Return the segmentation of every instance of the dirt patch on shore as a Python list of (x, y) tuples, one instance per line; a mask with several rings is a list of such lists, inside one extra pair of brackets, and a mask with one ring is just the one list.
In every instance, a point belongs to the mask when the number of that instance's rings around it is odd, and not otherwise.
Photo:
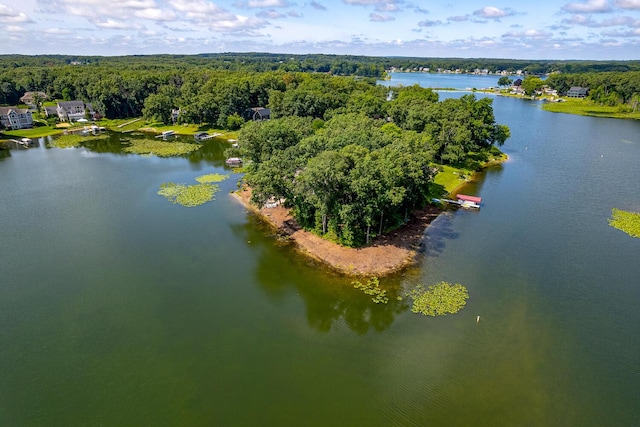
[(412, 218), (406, 225), (385, 235), (377, 237), (370, 246), (356, 249), (343, 247), (323, 239), (316, 235), (301, 229), (290, 214), (289, 210), (281, 206), (260, 209), (250, 203), (251, 192), (250, 188), (245, 188), (233, 194), (244, 206), (263, 217), (274, 227), (284, 234), (290, 237), (301, 251), (340, 272), (351, 275), (384, 275), (401, 269), (414, 263), (426, 228), (442, 211), (432, 205), (413, 213)]

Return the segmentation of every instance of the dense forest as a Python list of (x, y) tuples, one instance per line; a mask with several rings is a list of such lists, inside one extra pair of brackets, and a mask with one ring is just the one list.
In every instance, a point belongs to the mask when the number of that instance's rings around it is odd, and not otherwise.
[(491, 99), (468, 95), (439, 102), (437, 94), (428, 89), (414, 87), (392, 88), (391, 96), (376, 88), (369, 92), (353, 91), (345, 105), (325, 113), (326, 121), (319, 120), (311, 114), (289, 110), (279, 118), (264, 122), (249, 122), (239, 131), (240, 153), (250, 162), (245, 179), (252, 189), (252, 200), (261, 206), (264, 202), (283, 200), (301, 226), (346, 246), (359, 246), (369, 243), (371, 238), (407, 221), (414, 210), (422, 207), (434, 196), (441, 195), (431, 184), (440, 164), (460, 164), (476, 153), (490, 150), (494, 144), (501, 145), (510, 135), (508, 127), (495, 123)]

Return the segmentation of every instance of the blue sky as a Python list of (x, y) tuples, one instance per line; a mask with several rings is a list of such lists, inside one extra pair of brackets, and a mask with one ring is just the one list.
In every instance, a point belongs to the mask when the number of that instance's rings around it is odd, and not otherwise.
[(470, 0), (466, 2), (393, 0), (217, 0), (0, 0), (0, 26), (5, 34), (0, 53), (41, 54), (116, 55), (167, 53), (186, 54), (218, 52), (253, 52), (349, 54), (374, 56), (477, 57), (533, 59), (640, 59), (640, 0), (512, 1), (486, 1)]

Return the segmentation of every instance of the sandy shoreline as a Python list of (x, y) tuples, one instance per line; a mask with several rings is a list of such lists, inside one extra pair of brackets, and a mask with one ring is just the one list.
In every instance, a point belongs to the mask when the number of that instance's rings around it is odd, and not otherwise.
[(417, 254), (423, 239), (425, 229), (441, 212), (437, 207), (429, 206), (422, 210), (414, 212), (412, 219), (408, 224), (386, 235), (376, 238), (370, 246), (356, 249), (343, 247), (323, 239), (312, 233), (303, 230), (297, 225), (287, 209), (281, 206), (260, 209), (249, 202), (251, 195), (251, 189), (245, 188), (231, 194), (245, 206), (245, 207), (263, 218), (275, 228), (292, 239), (300, 251), (313, 258), (322, 262), (336, 271), (349, 275), (374, 275), (381, 276), (395, 272), (415, 263)]

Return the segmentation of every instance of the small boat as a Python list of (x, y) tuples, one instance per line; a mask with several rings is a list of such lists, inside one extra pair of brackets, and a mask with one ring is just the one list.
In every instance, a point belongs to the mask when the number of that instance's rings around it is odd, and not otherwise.
[(241, 159), (237, 157), (230, 157), (232, 158), (228, 158), (225, 163), (230, 166), (240, 166), (242, 163), (242, 159)]

